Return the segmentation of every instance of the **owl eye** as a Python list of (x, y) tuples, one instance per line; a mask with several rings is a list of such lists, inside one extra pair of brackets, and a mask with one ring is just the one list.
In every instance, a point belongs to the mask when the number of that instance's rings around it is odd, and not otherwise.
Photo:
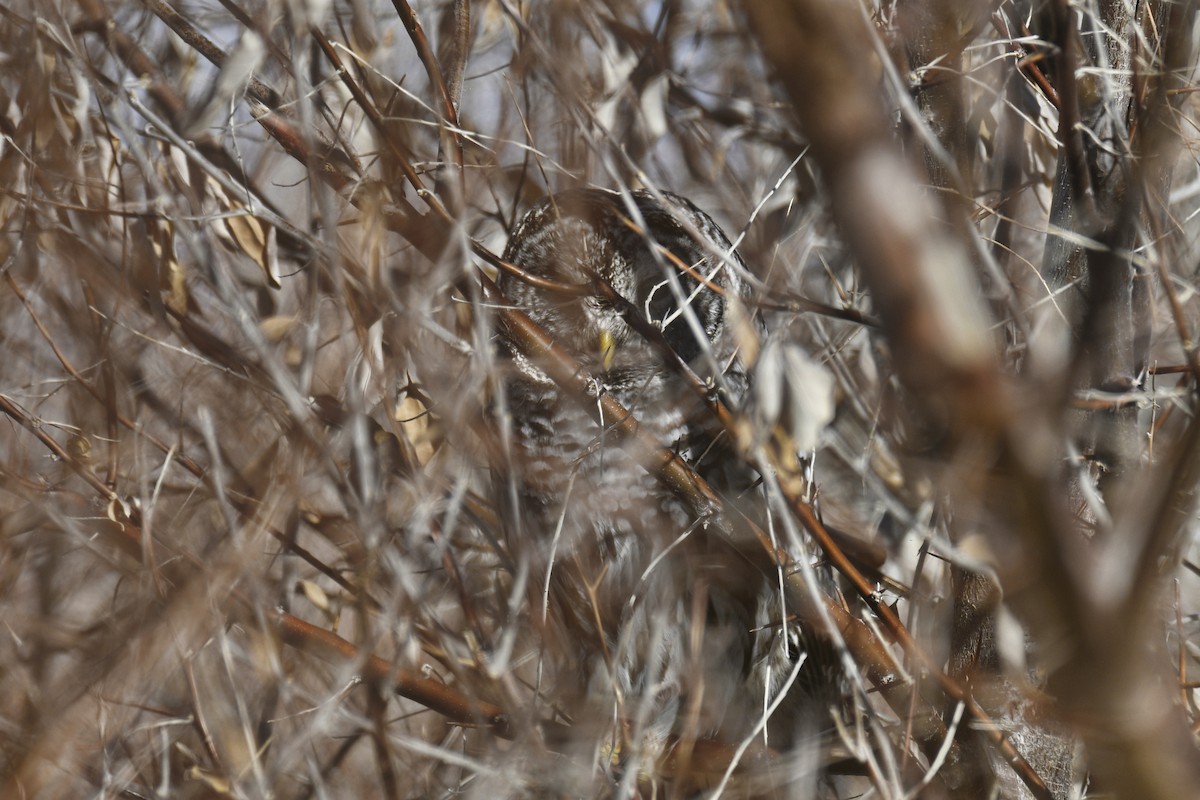
[(602, 312), (619, 312), (619, 307), (617, 301), (607, 296), (593, 294), (586, 297), (584, 301), (587, 307), (595, 311)]

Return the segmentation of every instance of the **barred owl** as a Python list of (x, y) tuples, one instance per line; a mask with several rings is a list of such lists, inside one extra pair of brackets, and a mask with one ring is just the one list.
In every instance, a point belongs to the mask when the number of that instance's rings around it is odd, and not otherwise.
[[(577, 691), (575, 707), (600, 710), (599, 718), (628, 720), (640, 745), (661, 744), (672, 736), (732, 738), (746, 734), (764, 698), (754, 666), (768, 658), (781, 626), (771, 590), (774, 578), (727, 543), (714, 541), (680, 501), (599, 426), (575, 398), (565, 396), (536, 363), (514, 351), (505, 390), (513, 444), (512, 471), (500, 480), (507, 492), (511, 546), (530, 570), (530, 604), (544, 631), (546, 656), (560, 667), (559, 693)], [(712, 218), (681, 196), (640, 191), (623, 194), (590, 189), (561, 192), (538, 203), (515, 227), (503, 257), (540, 281), (501, 274), (501, 291), (554, 338), (665, 447), (671, 448), (730, 499), (748, 492), (753, 479), (709, 420), (704, 401), (664, 359), (663, 342), (731, 405), (739, 404), (747, 382), (729, 312), (733, 302), (747, 295), (742, 263)], [(662, 333), (657, 346), (651, 339), (635, 317)]]

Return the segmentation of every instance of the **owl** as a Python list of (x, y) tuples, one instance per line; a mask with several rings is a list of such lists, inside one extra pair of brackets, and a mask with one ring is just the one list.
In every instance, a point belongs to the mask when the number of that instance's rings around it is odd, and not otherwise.
[[(531, 615), (543, 634), (544, 656), (556, 678), (555, 702), (574, 710), (577, 719), (622, 720), (636, 752), (652, 754), (672, 739), (707, 737), (732, 741), (748, 732), (764, 700), (760, 670), (781, 637), (774, 576), (726, 541), (720, 541), (573, 397), (566, 396), (535, 362), (513, 350), (503, 393), (511, 449), (510, 468), (498, 481), (512, 551), (528, 578)], [(737, 408), (748, 385), (731, 308), (749, 298), (744, 265), (715, 221), (688, 200), (675, 194), (580, 189), (542, 199), (515, 227), (503, 257), (534, 279), (502, 273), (498, 282), (505, 296), (543, 328), (664, 447), (673, 450), (731, 502), (744, 502), (755, 477), (734, 455), (724, 433), (714, 426), (704, 399), (681, 374), (684, 364), (729, 406)]]

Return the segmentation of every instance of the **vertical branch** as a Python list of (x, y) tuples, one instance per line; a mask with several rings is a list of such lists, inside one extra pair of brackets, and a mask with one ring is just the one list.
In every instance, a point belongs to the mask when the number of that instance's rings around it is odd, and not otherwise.
[[(1134, 701), (1129, 689), (1146, 668), (1144, 631), (1155, 626), (1146, 616), (1116, 619), (1102, 611), (1096, 599), (1103, 591), (1061, 506), (1057, 408), (1016, 401), (1022, 396), (1001, 375), (988, 338), (980, 328), (987, 318), (977, 307), (979, 289), (967, 276), (964, 248), (927, 227), (930, 210), (914, 189), (915, 176), (893, 155), (873, 76), (861, 67), (851, 45), (867, 36), (855, 11), (830, 0), (744, 3), (752, 28), (787, 93), (830, 192), (833, 214), (869, 286), (900, 377), (916, 402), (948, 415), (953, 429), (975, 448), (997, 446), (1003, 467), (988, 485), (999, 503), (1010, 502), (1002, 512), (1003, 536), (1021, 539), (1023, 560), (1008, 566), (1032, 577), (1026, 592), (1037, 593), (1040, 618), (1030, 618), (1042, 632), (1056, 628), (1075, 656), (1061, 676), (1064, 700), (1069, 710), (1101, 716), (1085, 734), (1091, 747), (1105, 755), (1092, 765), (1124, 797), (1169, 798), (1194, 793), (1200, 784), (1194, 749), (1167, 692), (1141, 682)], [(1070, 182), (1086, 192), (1088, 180), (1077, 159)], [(1072, 86), (1059, 87), (1063, 106), (1075, 106)], [(1073, 130), (1069, 111), (1063, 124), (1064, 136)], [(1163, 739), (1157, 748), (1150, 743), (1150, 729)], [(1129, 717), (1139, 707), (1145, 728)], [(960, 494), (950, 499), (970, 504), (976, 499)]]
[(451, 103), (457, 116), (460, 103), (467, 62), (470, 53), (473, 30), (469, 0), (453, 0), (451, 8), (445, 13), (438, 51), (438, 59)]
[[(442, 200), (454, 216), (461, 213), (465, 183), (463, 142), (458, 132), (459, 124), (456, 94), (461, 91), (461, 84), (454, 91), (447, 81), (442, 68), (415, 13), (407, 0), (393, 0), (393, 4), (417, 52), (441, 107), (442, 134), (439, 146), (439, 160), (445, 163), (445, 153), (449, 151), (456, 176), (453, 185), (456, 191), (447, 196), (443, 193)], [(456, 22), (455, 35), (465, 43), (469, 32), (469, 12), (457, 6), (466, 4), (458, 3), (455, 8)], [(458, 77), (461, 82), (461, 71), (464, 67), (468, 48), (463, 47), (462, 52), (456, 52), (456, 59), (450, 65), (459, 71)]]
[(974, 142), (970, 141), (965, 107), (966, 101), (963, 82), (963, 47), (973, 33), (976, 4), (962, 4), (945, 0), (905, 0), (897, 5), (900, 27), (911, 71), (921, 76), (915, 89), (918, 105), (934, 136), (954, 162), (948, 165), (927, 147), (923, 158), (933, 187), (952, 190), (960, 200), (965, 193), (967, 202), (974, 198), (972, 189), (960, 182), (971, 182), (974, 157)]

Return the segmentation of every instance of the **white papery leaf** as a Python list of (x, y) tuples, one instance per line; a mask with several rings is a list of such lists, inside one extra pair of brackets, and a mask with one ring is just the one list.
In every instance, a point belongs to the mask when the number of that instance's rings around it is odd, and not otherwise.
[(792, 343), (782, 343), (775, 339), (766, 345), (756, 366), (752, 398), (751, 414), (756, 427), (756, 441), (761, 443), (775, 426), (782, 426), (798, 451), (805, 452), (817, 448), (822, 433), (834, 417), (834, 379), (827, 369), (810, 358), (801, 347)]
[(792, 439), (800, 451), (814, 450), (819, 442), (821, 433), (834, 417), (834, 378), (827, 369), (811, 359), (798, 347), (790, 347), (785, 350), (786, 375)]

